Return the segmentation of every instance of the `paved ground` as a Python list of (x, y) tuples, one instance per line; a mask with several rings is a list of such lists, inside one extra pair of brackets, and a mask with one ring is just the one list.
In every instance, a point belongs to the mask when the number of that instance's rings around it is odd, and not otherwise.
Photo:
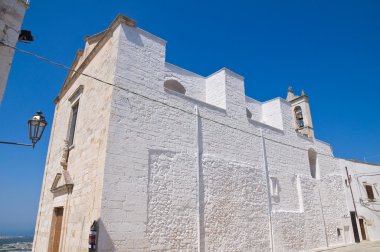
[(338, 248), (334, 249), (325, 250), (323, 251), (330, 252), (380, 252), (380, 241), (375, 241), (377, 242), (362, 242), (358, 244)]

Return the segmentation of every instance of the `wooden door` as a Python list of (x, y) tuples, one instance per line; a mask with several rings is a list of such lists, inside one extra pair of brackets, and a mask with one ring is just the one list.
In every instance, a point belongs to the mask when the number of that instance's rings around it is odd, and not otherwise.
[(367, 240), (366, 234), (365, 231), (364, 221), (363, 219), (359, 219), (360, 227), (362, 236), (362, 240)]
[(50, 252), (59, 252), (59, 247), (61, 232), (62, 225), (63, 211), (63, 207), (58, 207), (60, 208), (54, 208), (51, 226), (49, 241), (49, 245), (48, 250)]

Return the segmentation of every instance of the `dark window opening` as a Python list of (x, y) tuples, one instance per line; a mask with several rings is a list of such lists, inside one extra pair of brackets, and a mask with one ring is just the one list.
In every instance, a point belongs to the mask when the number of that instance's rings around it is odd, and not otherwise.
[(298, 106), (294, 108), (295, 117), (298, 128), (303, 128), (304, 126), (304, 122), (303, 117), (302, 110), (300, 106)]
[(251, 119), (253, 115), (252, 115), (251, 111), (247, 108), (246, 107), (246, 112), (247, 118), (250, 118)]
[(77, 118), (78, 110), (79, 103), (75, 103), (77, 104), (72, 107), (72, 114), (70, 122), (69, 135), (68, 142), (69, 146), (73, 145), (75, 132)]
[(318, 178), (320, 178), (318, 162), (317, 157), (317, 152), (314, 150), (313, 149), (309, 149), (308, 152), (309, 161), (310, 171), (312, 178), (320, 179)]
[(364, 185), (367, 193), (368, 199), (370, 201), (374, 201), (375, 199), (373, 191), (372, 185)]

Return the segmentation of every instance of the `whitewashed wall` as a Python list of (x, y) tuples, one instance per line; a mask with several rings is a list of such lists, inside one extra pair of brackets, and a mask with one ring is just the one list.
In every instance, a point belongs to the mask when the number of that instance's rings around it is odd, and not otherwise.
[[(351, 176), (351, 181), (352, 195), (347, 182), (345, 188), (345, 193), (348, 207), (350, 211), (355, 211), (354, 202), (357, 210), (358, 217), (364, 219), (365, 229), (367, 239), (371, 241), (380, 240), (380, 174), (380, 165), (364, 163), (361, 162), (339, 159), (339, 162), (343, 177), (348, 180), (346, 170), (346, 166), (348, 171), (348, 175)], [(369, 201), (364, 185), (362, 185), (365, 183), (372, 185), (375, 201)], [(361, 240), (363, 239), (358, 221), (359, 235)]]
[[(103, 195), (102, 216), (109, 240), (103, 249), (144, 251), (151, 250), (196, 250), (199, 246), (206, 251), (222, 250), (235, 251), (270, 251), (272, 235), (275, 251), (293, 251), (344, 244), (343, 236), (338, 237), (337, 228), (343, 228), (343, 214), (347, 212), (343, 190), (343, 181), (329, 146), (321, 142), (303, 137), (295, 133), (290, 105), (282, 99), (276, 99), (261, 105), (246, 103), (243, 78), (227, 69), (223, 69), (205, 80), (205, 90), (191, 90), (204, 87), (204, 79), (198, 76), (165, 63), (165, 42), (160, 39), (137, 28), (123, 26), (120, 42), (116, 75), (117, 84), (158, 101), (153, 101), (128, 92), (116, 91), (113, 98), (105, 175), (105, 181), (117, 181), (105, 184)], [(265, 167), (260, 129), (264, 134), (269, 176), (278, 177), (280, 189), (279, 196), (272, 201), (272, 234), (270, 226)], [(308, 148), (314, 148), (319, 154), (321, 180), (311, 179), (308, 156)], [(186, 88), (189, 96), (163, 90), (163, 83), (168, 76), (180, 81)], [(268, 125), (246, 118), (247, 105), (256, 117)], [(198, 126), (193, 106), (197, 107), (201, 116)], [(197, 162), (198, 145), (200, 145), (200, 166)], [(335, 204), (331, 205), (330, 195), (334, 195)], [(123, 206), (110, 209), (109, 204)], [(197, 205), (198, 199), (201, 203), (199, 211)], [(164, 102), (172, 107), (165, 106), (160, 103)]]

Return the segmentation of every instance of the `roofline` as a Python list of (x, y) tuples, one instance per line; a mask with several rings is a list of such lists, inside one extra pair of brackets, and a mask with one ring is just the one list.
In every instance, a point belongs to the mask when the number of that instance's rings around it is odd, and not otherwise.
[(233, 71), (225, 67), (222, 68), (215, 72), (207, 76), (206, 79), (223, 71), (225, 71), (227, 75), (228, 74), (229, 74), (238, 78), (239, 79), (243, 80), (243, 82), (245, 78), (241, 75), (240, 75)]
[(308, 101), (309, 98), (308, 95), (300, 95), (302, 96), (298, 96), (293, 99), (289, 101), (288, 102), (292, 103), (298, 101), (299, 100), (306, 99)]
[(97, 41), (102, 38), (102, 37), (107, 30), (108, 29), (104, 30), (100, 32), (90, 36), (91, 35), (87, 35), (84, 39), (84, 41), (88, 43), (88, 44), (92, 44), (95, 41)]
[(245, 95), (245, 98), (246, 102), (260, 103), (258, 104), (262, 105), (262, 102), (254, 99), (255, 98), (253, 98), (249, 96)]
[(376, 163), (371, 163), (357, 160), (351, 159), (337, 158), (339, 159), (351, 162), (370, 165), (376, 166), (380, 166), (380, 164)]
[[(96, 45), (93, 49), (74, 73), (71, 77), (69, 77), (71, 70), (68, 74), (68, 76), (65, 81), (58, 95), (55, 100), (56, 105), (59, 101), (66, 93), (73, 83), (81, 74), (88, 65), (97, 54), (100, 49), (104, 46), (118, 26), (123, 23), (131, 27), (136, 27), (137, 22), (123, 15), (119, 14), (105, 31), (101, 32), (102, 33), (104, 32)], [(93, 36), (100, 35), (96, 34)]]
[(173, 67), (181, 70), (192, 74), (204, 79), (205, 81), (206, 77), (202, 76), (203, 75), (198, 74), (186, 69), (181, 67), (165, 61), (165, 65), (168, 65), (169, 67), (171, 66)]

